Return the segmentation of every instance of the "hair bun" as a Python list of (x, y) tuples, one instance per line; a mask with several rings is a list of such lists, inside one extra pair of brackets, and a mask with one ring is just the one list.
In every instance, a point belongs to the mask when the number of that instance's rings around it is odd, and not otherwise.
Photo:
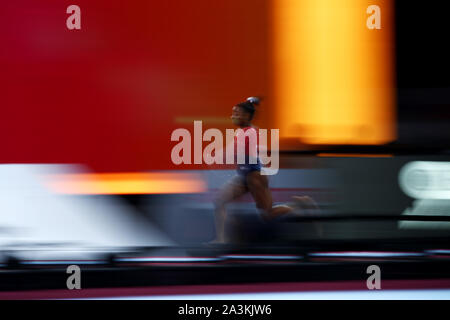
[(258, 97), (251, 97), (247, 98), (247, 101), (254, 105), (259, 105), (260, 103), (260, 98)]

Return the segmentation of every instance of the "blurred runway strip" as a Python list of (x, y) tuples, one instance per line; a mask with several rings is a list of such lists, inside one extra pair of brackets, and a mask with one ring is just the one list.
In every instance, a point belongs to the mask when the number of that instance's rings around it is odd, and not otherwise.
[(0, 299), (100, 299), (169, 299), (174, 300), (219, 299), (242, 300), (265, 299), (326, 299), (359, 299), (363, 300), (380, 299), (397, 299), (401, 300), (418, 299), (450, 299), (450, 279), (434, 279), (432, 280), (383, 280), (381, 290), (368, 290), (365, 281), (304, 282), (284, 283), (259, 283), (212, 285), (196, 285), (148, 287), (101, 288), (97, 289), (65, 290), (46, 290), (11, 292), (0, 292)]

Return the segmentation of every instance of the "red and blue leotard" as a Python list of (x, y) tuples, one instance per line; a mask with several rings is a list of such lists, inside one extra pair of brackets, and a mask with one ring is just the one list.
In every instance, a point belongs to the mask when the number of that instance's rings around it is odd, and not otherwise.
[[(237, 174), (244, 176), (253, 171), (261, 171), (262, 166), (258, 155), (259, 147), (258, 149), (259, 142), (258, 131), (256, 128), (248, 126), (237, 131), (234, 137), (234, 152), (235, 162), (237, 165)], [(245, 150), (245, 159), (244, 163), (238, 163), (239, 159), (237, 155), (239, 150)], [(254, 139), (250, 139), (250, 135), (254, 135)], [(253, 129), (253, 132), (248, 131)], [(244, 143), (244, 146), (241, 144)]]

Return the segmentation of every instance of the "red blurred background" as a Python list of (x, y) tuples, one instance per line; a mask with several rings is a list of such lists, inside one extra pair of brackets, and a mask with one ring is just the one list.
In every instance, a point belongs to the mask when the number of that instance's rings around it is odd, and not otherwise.
[[(250, 95), (260, 94), (267, 95), (270, 87), (270, 58), (267, 1), (255, 0), (233, 0), (221, 1), (195, 0), (195, 7), (189, 1), (115, 1), (107, 0), (86, 1), (19, 0), (0, 4), (0, 35), (3, 41), (0, 57), (1, 78), (0, 82), (1, 96), (0, 134), (1, 140), (0, 163), (84, 163), (97, 172), (139, 171), (175, 168), (170, 159), (170, 151), (175, 143), (170, 141), (171, 132), (178, 127), (191, 128), (193, 119), (206, 119), (205, 126), (226, 128), (232, 105)], [(81, 9), (81, 30), (68, 30), (66, 26), (66, 7), (76, 3)], [(269, 112), (260, 112), (257, 124), (263, 126), (271, 116)]]

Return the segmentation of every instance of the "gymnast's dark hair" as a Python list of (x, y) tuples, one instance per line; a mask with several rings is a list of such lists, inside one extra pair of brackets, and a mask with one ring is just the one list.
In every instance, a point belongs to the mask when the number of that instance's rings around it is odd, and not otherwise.
[(237, 103), (239, 104), (235, 105), (241, 108), (246, 112), (250, 114), (250, 120), (252, 120), (254, 116), (256, 109), (255, 107), (259, 105), (261, 99), (258, 97), (248, 97), (245, 102)]

